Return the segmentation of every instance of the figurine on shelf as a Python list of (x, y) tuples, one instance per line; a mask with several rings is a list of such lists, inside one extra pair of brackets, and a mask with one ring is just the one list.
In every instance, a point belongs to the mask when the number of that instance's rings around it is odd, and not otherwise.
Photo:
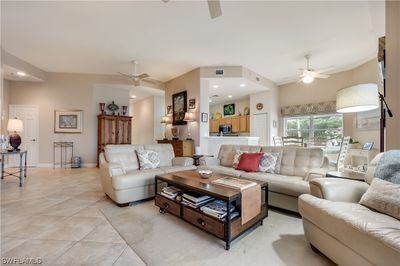
[(114, 103), (114, 101), (112, 101), (112, 103), (107, 106), (107, 107), (112, 113), (112, 115), (115, 115), (115, 110), (116, 112), (119, 108), (119, 106)]

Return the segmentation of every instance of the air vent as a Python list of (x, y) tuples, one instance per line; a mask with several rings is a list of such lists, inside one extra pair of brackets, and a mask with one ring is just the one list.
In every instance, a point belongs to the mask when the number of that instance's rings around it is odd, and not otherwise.
[(218, 95), (213, 95), (209, 98), (218, 98), (220, 96)]
[(224, 74), (224, 70), (222, 69), (219, 69), (215, 70), (215, 75), (218, 76), (223, 76)]

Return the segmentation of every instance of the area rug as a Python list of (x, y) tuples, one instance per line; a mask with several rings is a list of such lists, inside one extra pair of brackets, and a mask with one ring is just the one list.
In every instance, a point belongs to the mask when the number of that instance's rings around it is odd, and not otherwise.
[(334, 265), (331, 261), (322, 255), (313, 252), (304, 236), (301, 219), (292, 215), (275, 211), (269, 211), (269, 217), (264, 220), (264, 225), (256, 228), (233, 242), (229, 251), (224, 250), (224, 242), (212, 236), (169, 214), (160, 214), (153, 201), (146, 201), (139, 204), (125, 208), (107, 207), (100, 209), (107, 219), (129, 245), (141, 258), (148, 265), (283, 265)]

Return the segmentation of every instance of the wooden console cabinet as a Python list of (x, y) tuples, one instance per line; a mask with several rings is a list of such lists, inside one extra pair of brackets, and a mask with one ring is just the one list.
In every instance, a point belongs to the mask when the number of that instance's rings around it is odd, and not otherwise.
[(99, 115), (98, 116), (98, 134), (97, 157), (97, 166), (99, 163), (99, 154), (103, 151), (105, 146), (109, 144), (131, 144), (131, 137), (132, 117), (128, 116)]
[(157, 140), (157, 143), (162, 144), (162, 143), (166, 144), (170, 144), (173, 146), (174, 152), (176, 157), (190, 157), (194, 154), (195, 150), (194, 140)]

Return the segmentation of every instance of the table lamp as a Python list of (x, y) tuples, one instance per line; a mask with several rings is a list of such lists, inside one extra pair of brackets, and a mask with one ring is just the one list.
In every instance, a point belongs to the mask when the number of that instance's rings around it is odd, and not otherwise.
[(8, 131), (10, 132), (9, 141), (10, 144), (13, 149), (12, 151), (16, 151), (20, 150), (17, 148), (20, 146), (21, 142), (21, 137), (16, 133), (18, 132), (22, 132), (23, 130), (23, 124), (22, 120), (16, 119), (17, 118), (13, 119), (9, 119), (8, 121), (7, 130)]
[(160, 123), (164, 124), (164, 130), (163, 134), (164, 136), (163, 140), (167, 140), (166, 133), (166, 125), (170, 123), (169, 121), (170, 121), (169, 117), (167, 116), (162, 116), (161, 121)]
[(377, 84), (359, 84), (350, 87), (339, 90), (336, 94), (336, 108), (337, 112), (342, 113), (350, 113), (367, 111), (379, 108), (379, 106), (381, 110), (380, 127), (380, 151), (383, 152), (384, 150), (384, 131), (386, 120), (386, 111), (390, 117), (394, 116), (388, 106), (383, 95), (379, 92)]
[(188, 112), (186, 112), (183, 120), (188, 122), (188, 127), (187, 140), (192, 140), (191, 135), (191, 130), (190, 126), (191, 122), (195, 121), (194, 117), (194, 113)]

